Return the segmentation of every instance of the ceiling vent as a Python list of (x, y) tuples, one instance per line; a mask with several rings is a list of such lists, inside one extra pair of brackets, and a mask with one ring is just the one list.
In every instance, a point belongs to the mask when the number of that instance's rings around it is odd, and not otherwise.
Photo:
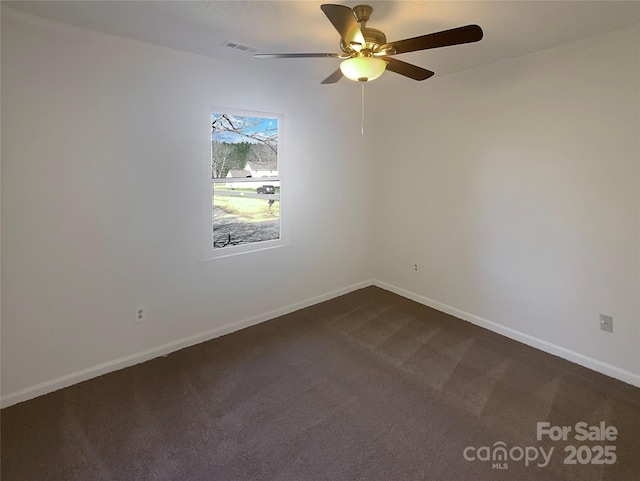
[(220, 45), (230, 48), (242, 51), (253, 54), (257, 52), (257, 49), (230, 41), (225, 41)]

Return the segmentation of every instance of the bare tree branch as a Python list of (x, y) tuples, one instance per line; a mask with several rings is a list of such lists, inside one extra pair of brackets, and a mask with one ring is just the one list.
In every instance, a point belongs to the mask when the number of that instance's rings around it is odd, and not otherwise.
[(249, 139), (267, 146), (277, 155), (278, 133), (278, 127), (263, 129), (253, 133), (251, 129), (261, 123), (262, 119), (253, 119), (246, 117), (240, 117), (229, 114), (222, 114), (212, 121), (212, 134), (223, 132), (228, 132), (236, 134), (244, 138)]

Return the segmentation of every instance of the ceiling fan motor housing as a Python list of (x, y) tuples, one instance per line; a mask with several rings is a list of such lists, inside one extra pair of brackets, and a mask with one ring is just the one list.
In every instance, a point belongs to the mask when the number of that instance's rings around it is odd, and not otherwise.
[(363, 36), (364, 36), (368, 46), (375, 47), (386, 44), (386, 38), (385, 34), (381, 31), (377, 29), (367, 27), (368, 28), (361, 29)]
[(384, 33), (378, 29), (368, 28), (363, 28), (361, 30), (366, 43), (363, 47), (358, 45), (356, 49), (353, 45), (347, 45), (341, 40), (340, 46), (342, 51), (351, 55), (358, 51), (363, 53), (365, 57), (366, 54), (373, 55), (374, 53), (378, 53), (379, 47), (380, 47), (386, 44), (386, 37)]

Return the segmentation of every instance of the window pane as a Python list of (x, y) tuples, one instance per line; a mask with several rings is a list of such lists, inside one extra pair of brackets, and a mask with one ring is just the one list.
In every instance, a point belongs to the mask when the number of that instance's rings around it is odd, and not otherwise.
[(212, 113), (212, 138), (213, 232), (212, 244), (214, 249), (280, 239), (280, 185), (278, 169), (278, 120), (274, 118), (242, 116), (230, 114)]
[(240, 187), (229, 187), (224, 184), (214, 184), (213, 191), (213, 247), (217, 248), (280, 239), (280, 187), (271, 183), (267, 184), (261, 182), (243, 182)]

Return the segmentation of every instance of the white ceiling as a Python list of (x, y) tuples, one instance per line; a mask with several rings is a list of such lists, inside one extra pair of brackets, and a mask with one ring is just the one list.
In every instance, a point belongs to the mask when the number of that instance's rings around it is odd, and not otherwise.
[[(284, 74), (314, 79), (319, 82), (339, 66), (338, 59), (290, 59), (256, 60), (249, 53), (223, 46), (223, 42), (230, 41), (252, 47), (263, 53), (282, 52), (339, 52), (339, 36), (320, 9), (321, 1), (250, 1), (246, 0), (226, 1), (119, 1), (109, 0), (87, 1), (39, 1), (19, 0), (2, 2), (16, 9), (40, 16), (97, 31), (243, 64), (251, 64), (267, 71), (278, 71)], [(374, 11), (367, 25), (385, 31), (388, 42), (469, 24), (478, 24), (484, 29), (484, 38), (478, 43), (405, 54), (397, 57), (434, 71), (440, 76), (497, 62), (594, 36), (636, 24), (640, 21), (640, 2), (636, 1), (371, 1)], [(396, 82), (412, 82), (390, 73), (384, 76)], [(358, 1), (343, 4), (353, 7)]]

